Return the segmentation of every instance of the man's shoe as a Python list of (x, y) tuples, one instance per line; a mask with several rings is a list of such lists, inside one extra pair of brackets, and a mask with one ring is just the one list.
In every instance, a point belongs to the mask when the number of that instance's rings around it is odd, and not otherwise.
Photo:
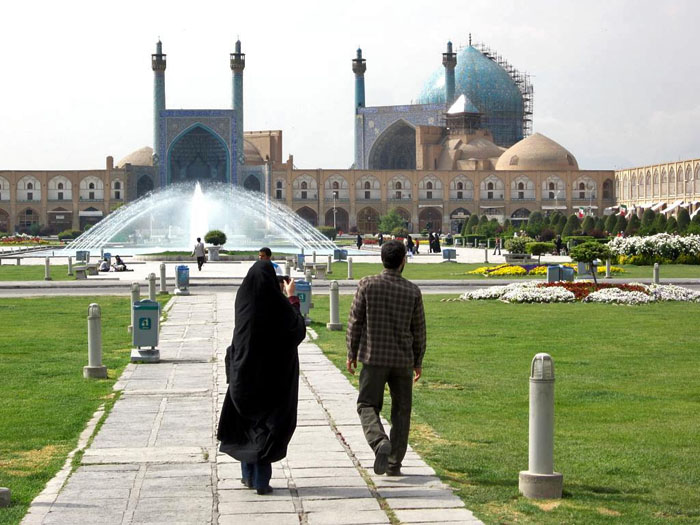
[(247, 487), (248, 488), (253, 488), (253, 486), (251, 480), (247, 478), (241, 478), (241, 483)]
[(260, 488), (256, 489), (257, 494), (260, 495), (265, 495), (269, 494), (273, 492), (273, 488), (272, 487), (268, 485), (268, 486), (264, 488)]
[(373, 467), (374, 473), (380, 475), (386, 473), (388, 466), (388, 458), (391, 451), (391, 444), (389, 440), (385, 440), (378, 446)]
[(399, 467), (388, 467), (386, 471), (386, 475), (389, 476), (402, 476), (401, 468)]

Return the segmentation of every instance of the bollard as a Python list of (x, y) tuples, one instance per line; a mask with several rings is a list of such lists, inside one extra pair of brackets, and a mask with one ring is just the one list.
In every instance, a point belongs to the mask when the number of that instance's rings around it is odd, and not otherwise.
[(72, 256), (69, 256), (68, 259), (68, 271), (67, 275), (72, 276), (73, 274)]
[(327, 274), (331, 274), (332, 272), (332, 257), (333, 256), (329, 255), (327, 257), (327, 263), (326, 272)]
[(557, 499), (562, 497), (563, 475), (553, 471), (554, 411), (554, 365), (551, 356), (545, 353), (539, 353), (532, 359), (529, 392), (529, 449), (528, 470), (519, 472), (519, 490), (525, 497), (535, 499)]
[(484, 263), (488, 264), (488, 253), (489, 249), (487, 247), (484, 251)]
[(21, 265), (21, 257), (17, 257), (16, 260), (16, 265), (19, 266)]
[(83, 374), (84, 378), (107, 378), (107, 369), (102, 363), (102, 348), (101, 325), (101, 310), (99, 304), (93, 303), (89, 305), (87, 321), (88, 321), (88, 365), (83, 367)]
[(654, 284), (658, 284), (660, 283), (659, 274), (659, 263), (654, 263), (653, 272), (653, 282)]
[(339, 321), (339, 286), (337, 281), (333, 280), (330, 284), (330, 322), (326, 325), (328, 330), (335, 331), (342, 330), (342, 325)]
[(290, 276), (289, 265), (289, 263), (288, 262), (284, 262), (283, 264), (282, 262), (282, 267), (283, 275), (286, 276)]
[(312, 253), (312, 261), (315, 265), (316, 261), (317, 263), (316, 258), (316, 252), (315, 249)]
[(128, 332), (131, 333), (133, 332), (134, 320), (134, 312), (133, 305), (140, 300), (140, 285), (136, 282), (132, 282), (131, 287), (131, 300), (130, 304), (131, 312), (131, 323), (128, 328)]
[(307, 269), (305, 273), (305, 279), (308, 283), (312, 283), (313, 279), (312, 278), (312, 274), (311, 269)]
[(9, 488), (4, 487), (0, 487), (0, 508), (10, 506), (11, 500), (11, 492)]
[(159, 294), (167, 294), (166, 270), (166, 266), (165, 263), (161, 263), (159, 268), (160, 272), (160, 285)]
[(353, 263), (352, 261), (352, 257), (348, 257), (347, 260), (347, 279), (352, 281), (353, 277), (353, 271), (352, 267)]
[(46, 256), (45, 261), (45, 275), (44, 280), (48, 281), (52, 280), (50, 274), (50, 258)]
[(149, 298), (149, 300), (154, 301), (156, 301), (156, 277), (155, 273), (150, 273), (147, 278), (148, 282)]
[(605, 278), (607, 279), (611, 278), (611, 263), (610, 259), (606, 259), (606, 269)]

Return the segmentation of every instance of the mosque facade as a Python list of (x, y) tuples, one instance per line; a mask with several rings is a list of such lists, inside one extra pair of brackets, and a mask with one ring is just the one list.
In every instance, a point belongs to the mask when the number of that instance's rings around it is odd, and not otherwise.
[(359, 48), (352, 62), (355, 85), (354, 116), (354, 159), (349, 169), (295, 169), (293, 156), (282, 159), (282, 130), (244, 131), (243, 82), (245, 56), (238, 41), (229, 61), (232, 74), (231, 109), (175, 110), (166, 107), (165, 88), (166, 56), (159, 41), (151, 60), (154, 77), (153, 110), (153, 147), (144, 147), (115, 162), (108, 156), (103, 170), (0, 171), (0, 232), (29, 231), (41, 226), (44, 233), (86, 228), (125, 203), (170, 184), (195, 181), (236, 185), (252, 191), (259, 191), (284, 204), (313, 225), (330, 225), (346, 232), (376, 233), (379, 217), (395, 207), (411, 231), (458, 231), (471, 214), (517, 223), (526, 220), (533, 211), (572, 213), (580, 210), (595, 215), (618, 213), (621, 205), (640, 211), (648, 207), (673, 213), (685, 206), (694, 214), (700, 207), (700, 159), (617, 171), (580, 169), (573, 153), (551, 139), (532, 131), (533, 89), (528, 77), (484, 44), (470, 44), (457, 51), (448, 43), (439, 68), (428, 77), (414, 104), (393, 106), (366, 106), (365, 77), (367, 62)]

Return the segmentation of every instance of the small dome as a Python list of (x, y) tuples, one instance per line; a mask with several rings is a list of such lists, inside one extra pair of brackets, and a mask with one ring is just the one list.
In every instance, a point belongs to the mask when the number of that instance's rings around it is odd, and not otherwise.
[(496, 165), (496, 170), (508, 170), (512, 171), (529, 170), (542, 170), (575, 171), (579, 170), (578, 163), (572, 154), (558, 143), (539, 133), (535, 133), (513, 145), (502, 154)]
[(478, 137), (465, 144), (461, 145), (459, 149), (461, 152), (461, 160), (477, 159), (482, 160), (484, 159), (499, 158), (506, 149), (498, 146), (486, 138), (482, 137)]
[(123, 168), (126, 164), (130, 164), (134, 166), (153, 166), (153, 149), (147, 146), (139, 149), (131, 153), (118, 161), (116, 165), (117, 168)]

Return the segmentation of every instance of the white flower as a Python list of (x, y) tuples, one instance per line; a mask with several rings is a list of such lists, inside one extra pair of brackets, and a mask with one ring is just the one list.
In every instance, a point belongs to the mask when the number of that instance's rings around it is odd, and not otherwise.
[(501, 296), (500, 300), (504, 302), (517, 303), (532, 303), (571, 302), (575, 300), (575, 294), (561, 287), (546, 287), (542, 288), (532, 287), (521, 287), (523, 288), (510, 290)]
[(595, 302), (613, 304), (620, 304), (633, 305), (646, 304), (655, 301), (655, 298), (642, 292), (634, 291), (625, 291), (618, 288), (605, 288), (589, 294), (584, 300), (586, 302)]
[(532, 280), (533, 281), (525, 281), (502, 286), (492, 286), (466, 292), (460, 296), (460, 300), (490, 300), (497, 299), (511, 291), (537, 287), (537, 285), (541, 282)]
[(675, 285), (659, 285), (653, 284), (647, 287), (647, 288), (652, 296), (659, 301), (677, 301), (700, 302), (700, 292), (695, 291)]

